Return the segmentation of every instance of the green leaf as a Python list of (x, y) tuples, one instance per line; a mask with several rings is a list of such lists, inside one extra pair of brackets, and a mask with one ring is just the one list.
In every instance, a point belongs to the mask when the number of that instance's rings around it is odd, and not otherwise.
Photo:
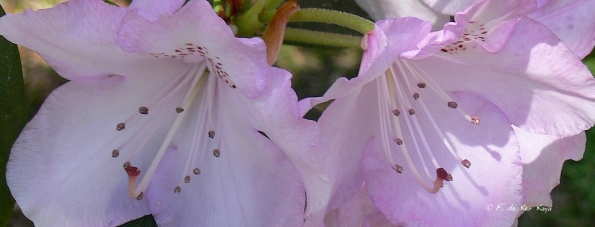
[[(26, 122), (26, 116), (23, 79), (20, 60), (18, 50), (16, 45), (11, 43), (2, 37), (0, 37), (0, 131), (0, 205), (0, 226), (7, 226), (9, 218), (11, 217), (14, 205), (14, 201), (7, 186), (5, 176), (6, 166), (11, 148)], [(0, 7), (0, 16), (6, 14)]]
[(120, 226), (121, 227), (158, 227), (152, 215), (147, 215), (140, 218), (126, 223)]

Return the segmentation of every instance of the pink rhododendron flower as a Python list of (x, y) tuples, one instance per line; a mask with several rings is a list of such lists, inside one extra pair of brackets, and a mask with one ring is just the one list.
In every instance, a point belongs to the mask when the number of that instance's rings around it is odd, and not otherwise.
[[(595, 11), (595, 1), (585, 0), (538, 0), (534, 1), (524, 1), (530, 3), (538, 5), (528, 16), (536, 21), (541, 23), (546, 26), (560, 38), (572, 50), (579, 56), (584, 57), (591, 52), (595, 43), (595, 17), (592, 16), (592, 12)], [(433, 25), (433, 30), (441, 29), (444, 24), (449, 21), (449, 15), (454, 15), (458, 12), (463, 11), (474, 3), (479, 2), (478, 0), (408, 0), (404, 1), (384, 0), (355, 0), (359, 5), (370, 14), (373, 19), (378, 20), (389, 18), (398, 18), (410, 16), (415, 17), (431, 22)]]
[(12, 150), (7, 171), (7, 179), (12, 193), (25, 214), (39, 226), (115, 226), (151, 213), (160, 226), (300, 226), (303, 222), (307, 190), (308, 206), (317, 204), (317, 191), (324, 195), (324, 179), (310, 150), (317, 136), (316, 123), (302, 119), (296, 106), (297, 98), (290, 86), (290, 74), (283, 70), (268, 66), (266, 62), (265, 46), (261, 39), (236, 39), (231, 30), (213, 11), (207, 1), (194, 0), (182, 5), (185, 1), (135, 1), (128, 9), (109, 5), (100, 0), (73, 0), (50, 9), (5, 16), (0, 19), (0, 33), (8, 39), (36, 50), (61, 75), (71, 81), (60, 87), (49, 96), (39, 112), (23, 131)]
[[(520, 206), (538, 197), (543, 201), (543, 192), (551, 189), (559, 177), (559, 167), (566, 158), (578, 158), (579, 155), (559, 154), (556, 158), (545, 156), (549, 160), (556, 160), (554, 170), (538, 174), (540, 160), (533, 165), (528, 159), (550, 151), (541, 148), (558, 138), (576, 135), (592, 126), (595, 118), (594, 94), (595, 80), (577, 56), (548, 28), (525, 16), (537, 7), (530, 1), (483, 1), (454, 16), (456, 23), (448, 23), (442, 31), (430, 32), (431, 24), (415, 18), (391, 19), (378, 21), (363, 43), (365, 51), (358, 77), (351, 80), (339, 79), (322, 98), (304, 100), (302, 108), (335, 99), (319, 120), (322, 141), (318, 148), (324, 164), (342, 170), (330, 178), (338, 183), (328, 210), (340, 208), (359, 190), (364, 180), (374, 205), (392, 224), (423, 226), (511, 226), (519, 212), (495, 212), (496, 204), (504, 204)], [(527, 147), (528, 139), (538, 135), (516, 134), (511, 124), (527, 132), (553, 135), (540, 138), (540, 146)], [(548, 179), (539, 184), (537, 176)], [(525, 192), (540, 187), (540, 192)], [(533, 175), (526, 177), (524, 167)], [(580, 144), (581, 136), (572, 139)]]

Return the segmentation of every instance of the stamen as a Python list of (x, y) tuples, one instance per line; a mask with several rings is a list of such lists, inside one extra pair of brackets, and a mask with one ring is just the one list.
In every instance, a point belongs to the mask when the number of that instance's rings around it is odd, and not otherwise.
[(398, 117), (400, 115), (400, 111), (396, 109), (395, 109), (392, 111), (393, 115)]
[(403, 167), (397, 164), (396, 163), (393, 167), (393, 168), (396, 172), (401, 173), (403, 172)]
[(198, 168), (194, 168), (196, 169), (193, 169), (193, 173), (196, 175), (199, 175), (201, 172), (202, 171)]
[(464, 160), (463, 159), (461, 163), (464, 167), (468, 168), (470, 167), (471, 163), (469, 160), (465, 159)]
[(409, 115), (414, 115), (415, 114), (415, 110), (413, 109), (409, 109), (408, 111)]
[(139, 113), (144, 114), (144, 115), (148, 114), (149, 109), (147, 107), (143, 106), (141, 107), (139, 107)]
[[(181, 124), (187, 112), (180, 112), (177, 116), (162, 143), (146, 173), (138, 185), (133, 191), (132, 198), (134, 194), (139, 194), (147, 188), (149, 182), (157, 168), (157, 166), (163, 157), (172, 140), (174, 136)], [(198, 81), (194, 86), (190, 95), (190, 98), (183, 103), (182, 108), (187, 109), (192, 103), (198, 92), (204, 83), (207, 76), (203, 74)]]
[[(377, 80), (376, 86), (377, 84), (378, 91), (382, 91), (382, 93), (378, 92), (378, 97), (377, 101), (378, 105), (381, 110), (379, 112), (378, 110), (380, 123), (381, 133), (381, 140), (386, 158), (391, 166), (394, 167), (397, 165), (394, 161), (390, 148), (388, 140), (388, 133), (389, 128), (388, 127), (389, 119), (386, 118), (389, 116), (386, 116), (384, 111), (388, 111), (388, 101), (384, 98), (388, 97), (388, 92), (386, 86), (381, 85), (386, 83), (382, 80)], [(393, 114), (395, 111), (397, 116), (400, 111), (394, 109)]]
[(184, 182), (186, 183), (189, 183), (191, 179), (189, 175), (188, 175), (184, 178)]
[(176, 113), (180, 113), (184, 111), (184, 109), (180, 107), (176, 107), (178, 108), (175, 108)]
[(135, 198), (138, 200), (142, 200), (144, 196), (144, 192), (142, 192)]
[(456, 102), (452, 101), (451, 101), (447, 103), (448, 107), (455, 109), (459, 106), (458, 105)]
[(471, 122), (474, 124), (479, 124), (480, 122), (480, 118), (475, 116), (473, 117), (471, 117)]
[(420, 88), (425, 88), (426, 87), (426, 83), (421, 82), (416, 85)]
[(119, 151), (115, 149), (112, 151), (112, 157), (115, 158), (119, 156)]
[[(404, 119), (408, 130), (411, 136), (412, 141), (415, 148), (415, 152), (421, 162), (424, 171), (428, 177), (428, 178), (432, 179), (432, 177), (420, 151), (420, 148), (413, 129), (411, 123), (413, 122), (422, 141), (428, 149), (427, 142), (424, 138), (423, 132), (419, 126), (416, 116), (410, 114), (408, 118), (407, 115)], [(398, 78), (395, 73), (392, 67), (388, 69), (386, 75), (387, 81), (390, 81), (388, 85), (394, 93), (394, 97), (402, 97), (403, 102), (400, 103), (402, 108), (406, 105), (407, 106), (412, 106), (408, 99), (404, 95), (405, 91), (399, 86)], [(415, 165), (412, 166), (410, 166), (415, 176), (417, 174), (416, 179), (427, 189), (431, 187), (423, 180), (419, 174)], [(394, 126), (393, 130), (397, 129), (397, 133), (398, 132), (402, 134), (400, 124), (396, 124), (399, 122), (394, 120)], [(404, 154), (404, 157), (409, 158), (409, 152), (405, 149), (401, 149)], [(408, 165), (412, 165), (412, 160), (407, 160)], [(404, 76), (404, 73), (401, 69), (401, 72)], [(393, 99), (393, 103), (397, 101)]]
[(215, 135), (215, 131), (211, 130), (208, 132), (208, 137), (212, 139), (212, 137), (213, 139)]
[[(130, 162), (126, 162), (124, 165), (124, 168), (128, 176), (128, 191), (129, 195), (132, 199), (136, 197), (138, 199), (139, 196), (136, 196), (135, 191), (136, 184), (136, 180), (141, 171), (137, 167), (131, 166)], [(141, 198), (142, 200), (142, 195)]]
[(180, 186), (176, 186), (174, 189), (174, 193), (179, 193), (181, 191), (181, 187)]
[(418, 100), (420, 96), (419, 97), (419, 93), (414, 93), (413, 96), (414, 99), (417, 100)]
[[(405, 67), (412, 72), (412, 74), (417, 80), (421, 80), (421, 76), (422, 77), (429, 83), (431, 89), (440, 97), (447, 102), (449, 107), (452, 105), (448, 102), (452, 102), (450, 96), (433, 81), (431, 77), (426, 75), (425, 71), (418, 66), (414, 64), (411, 64), (405, 61), (402, 62)], [(476, 117), (472, 117), (460, 108), (456, 108), (463, 117), (469, 121), (473, 123), (478, 124), (474, 119), (475, 118), (480, 119)], [(399, 61), (395, 62), (399, 64)], [(476, 121), (479, 122), (479, 120)]]
[(216, 157), (220, 157), (220, 153), (219, 149), (214, 149), (213, 151), (213, 155)]
[(443, 179), (447, 181), (451, 181), (453, 180), (452, 175), (448, 173), (445, 169), (441, 168), (438, 168), (437, 171), (437, 177)]
[(116, 129), (117, 131), (121, 131), (121, 130), (125, 129), (125, 123), (118, 123)]
[(397, 145), (402, 145), (403, 144), (403, 140), (399, 138), (397, 138), (395, 139), (394, 140)]

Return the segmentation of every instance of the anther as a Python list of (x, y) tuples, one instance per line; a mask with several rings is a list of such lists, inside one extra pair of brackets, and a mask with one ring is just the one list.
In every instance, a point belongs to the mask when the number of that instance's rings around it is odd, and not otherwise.
[(471, 164), (471, 162), (469, 160), (465, 159), (461, 161), (461, 163), (464, 167), (469, 168)]
[(214, 138), (215, 134), (215, 131), (211, 130), (208, 132), (209, 139), (210, 138)]
[(191, 178), (190, 177), (188, 174), (186, 177), (185, 175), (184, 181), (185, 183), (189, 183)]
[(184, 111), (184, 109), (180, 107), (176, 107), (178, 108), (175, 108), (175, 111), (178, 113), (180, 113)]
[(409, 109), (408, 111), (409, 115), (414, 115), (415, 113), (414, 109)]
[(426, 86), (426, 84), (422, 82), (421, 82), (416, 85), (420, 88), (425, 88)]
[(478, 117), (471, 117), (471, 123), (475, 124), (479, 124), (480, 122), (480, 118)]
[(447, 103), (448, 107), (455, 109), (459, 106), (458, 105), (457, 103), (453, 101), (450, 101)]
[(139, 168), (132, 166), (129, 164), (125, 169), (125, 170), (129, 176), (138, 176), (140, 173), (141, 172)]
[(419, 97), (419, 93), (414, 93), (413, 96), (414, 99), (417, 100), (418, 100), (420, 96)]
[(147, 107), (142, 106), (142, 107), (139, 108), (139, 113), (147, 115), (145, 114), (148, 114), (148, 110), (149, 111)]
[(112, 151), (112, 157), (115, 158), (119, 156), (119, 151), (115, 149)]
[(394, 116), (399, 116), (400, 115), (400, 111), (396, 109), (392, 110), (392, 112)]
[(448, 181), (452, 181), (453, 180), (452, 175), (447, 172), (444, 168), (439, 168), (435, 171), (437, 171), (437, 177), (444, 180)]
[(199, 175), (201, 172), (202, 171), (198, 168), (194, 168), (196, 169), (193, 169), (193, 173), (196, 175)]
[(179, 193), (181, 191), (181, 187), (180, 186), (176, 186), (174, 189), (174, 193)]
[(123, 168), (125, 169), (129, 167), (131, 165), (130, 162), (126, 162), (123, 164)]
[(394, 139), (394, 142), (398, 145), (402, 145), (403, 144), (403, 140), (399, 138), (395, 138), (397, 139)]
[(125, 123), (118, 123), (116, 127), (117, 132), (118, 131), (122, 131), (121, 130), (125, 129)]
[(396, 172), (401, 173), (402, 173), (403, 169), (403, 167), (397, 164), (394, 164), (396, 165), (392, 167)]
[(135, 198), (138, 200), (142, 200), (144, 195), (144, 192), (142, 192)]
[(220, 157), (220, 151), (218, 149), (214, 149), (213, 151), (213, 155), (216, 157)]

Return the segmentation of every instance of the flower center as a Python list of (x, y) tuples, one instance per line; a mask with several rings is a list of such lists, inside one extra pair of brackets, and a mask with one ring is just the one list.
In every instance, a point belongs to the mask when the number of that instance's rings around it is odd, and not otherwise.
[[(444, 103), (445, 109), (455, 110), (468, 121), (474, 124), (479, 124), (479, 117), (471, 116), (461, 109), (453, 99), (419, 67), (412, 62), (405, 60), (397, 60), (385, 73), (376, 80), (378, 93), (379, 119), (381, 134), (381, 142), (387, 159), (392, 168), (399, 173), (403, 172), (403, 167), (394, 161), (390, 147), (391, 142), (396, 143), (413, 175), (420, 184), (430, 193), (437, 193), (444, 180), (451, 181), (452, 177), (445, 169), (441, 167), (433, 152), (448, 150), (452, 157), (468, 169), (472, 163), (468, 160), (460, 158), (453, 148), (450, 142), (438, 125), (420, 93), (421, 89), (429, 89), (437, 95)], [(426, 133), (435, 133), (434, 138), (439, 138), (442, 142), (442, 146), (436, 147), (438, 143), (432, 143), (434, 147), (430, 146)], [(422, 149), (426, 153), (425, 157), (429, 158), (436, 171), (436, 178), (431, 174), (423, 154)], [(419, 114), (425, 115), (430, 127), (423, 128), (417, 116)], [(424, 170), (425, 174), (434, 183), (429, 184), (422, 176), (418, 170), (418, 164)], [(411, 157), (410, 153), (415, 153), (419, 161), (416, 165)], [(416, 86), (412, 86), (412, 81), (416, 82)]]
[[(206, 48), (188, 43), (183, 47), (177, 48), (171, 53), (157, 53), (151, 54), (157, 58), (173, 58), (195, 64), (189, 72), (175, 77), (171, 82), (163, 87), (146, 106), (140, 106), (137, 112), (116, 125), (116, 131), (123, 131), (130, 125), (138, 126), (120, 145), (111, 152), (112, 158), (117, 158), (122, 153), (130, 154), (123, 166), (129, 178), (128, 192), (130, 197), (141, 200), (159, 164), (168, 148), (177, 147), (171, 142), (185, 121), (194, 123), (189, 149), (182, 174), (179, 183), (171, 188), (176, 193), (181, 192), (182, 185), (191, 181), (191, 175), (200, 175), (207, 151), (211, 151), (214, 157), (220, 157), (222, 151), (223, 131), (217, 128), (218, 124), (214, 124), (213, 108), (216, 109), (215, 103), (218, 86), (218, 77), (233, 89), (237, 88), (223, 68), (222, 64), (218, 61), (219, 57), (212, 57)], [(143, 149), (145, 151), (152, 149), (148, 143), (157, 139), (161, 141), (160, 145), (149, 167), (143, 171), (138, 167), (131, 165)], [(157, 132), (165, 126), (170, 128), (164, 137)], [(166, 119), (172, 119), (170, 115), (176, 115), (171, 123), (166, 122)], [(137, 178), (143, 172), (142, 178), (137, 185)], [(209, 144), (214, 144), (215, 148), (208, 149)], [(186, 116), (191, 116), (190, 122)], [(187, 115), (189, 111), (193, 113)], [(196, 64), (197, 60), (201, 63)], [(206, 92), (198, 93), (205, 90)]]

